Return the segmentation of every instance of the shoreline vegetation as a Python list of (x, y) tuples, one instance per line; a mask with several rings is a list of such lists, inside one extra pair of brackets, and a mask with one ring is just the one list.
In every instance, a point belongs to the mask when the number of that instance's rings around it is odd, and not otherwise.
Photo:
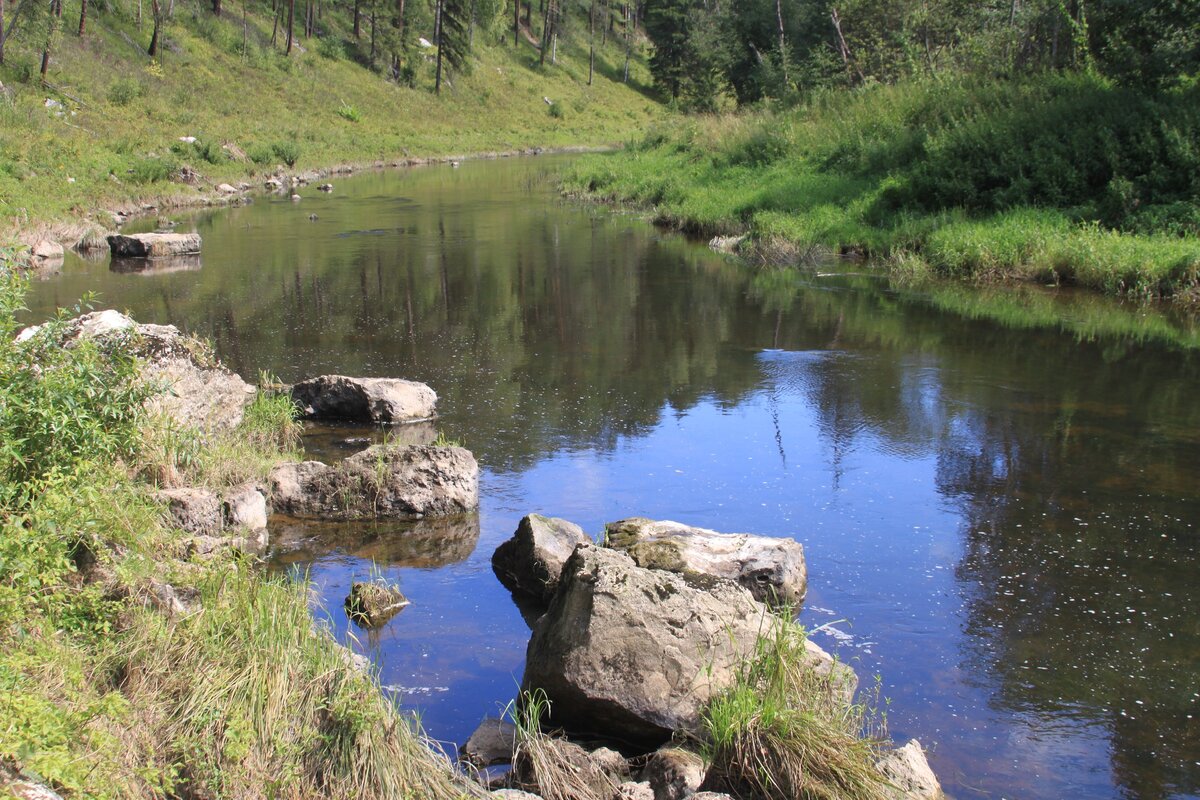
[(835, 254), (870, 257), (893, 276), (1078, 286), (1118, 296), (1200, 303), (1200, 213), (1193, 176), (1200, 173), (1200, 85), (1138, 92), (1089, 75), (1053, 74), (1001, 82), (968, 78), (910, 81), (820, 92), (791, 110), (692, 117), (682, 124), (656, 129), (618, 155), (582, 158), (566, 175), (561, 186), (568, 194), (648, 209), (657, 223), (700, 237), (730, 237), (720, 243), (761, 264), (793, 264)]
[[(270, 466), (295, 452), (298, 428), (290, 397), (259, 392), (236, 429), (203, 433), (149, 413), (144, 404), (160, 390), (140, 377), (136, 335), (62, 345), (71, 325), (66, 311), (21, 342), (15, 338), (24, 280), (7, 269), (0, 274), (0, 428), (3, 432), (0, 555), (0, 785), (19, 778), (48, 785), (68, 797), (383, 797), (461, 798), (473, 791), (409, 720), (391, 705), (368, 670), (313, 622), (306, 583), (268, 575), (228, 542), (203, 553), (170, 522), (160, 490), (185, 484), (221, 489), (262, 481)], [(189, 341), (190, 356), (217, 365), (206, 344)]]

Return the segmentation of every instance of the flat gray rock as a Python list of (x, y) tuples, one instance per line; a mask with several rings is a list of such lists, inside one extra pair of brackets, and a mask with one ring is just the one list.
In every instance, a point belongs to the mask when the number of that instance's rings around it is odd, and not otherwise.
[(200, 253), (202, 241), (200, 235), (195, 233), (142, 233), (138, 234), (114, 234), (107, 237), (113, 258), (153, 258), (193, 254)]
[(667, 520), (659, 521), (642, 518), (630, 518), (605, 525), (605, 546), (627, 552), (639, 566), (685, 574), (705, 575), (735, 581), (744, 587), (758, 600), (772, 605), (796, 609), (805, 598), (807, 587), (807, 572), (803, 546), (791, 538), (776, 538), (743, 533), (724, 534)]
[(325, 375), (295, 384), (291, 389), (292, 398), (305, 416), (317, 419), (334, 419), (380, 423), (401, 423), (432, 419), (436, 414), (437, 394), (424, 383), (392, 378), (362, 378), (337, 375)]

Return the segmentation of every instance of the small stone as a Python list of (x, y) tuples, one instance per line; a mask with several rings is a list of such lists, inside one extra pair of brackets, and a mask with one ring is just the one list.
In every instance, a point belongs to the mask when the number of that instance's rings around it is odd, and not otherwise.
[(410, 603), (408, 599), (396, 588), (373, 582), (354, 582), (345, 602), (347, 617), (361, 627), (371, 629), (380, 627)]
[(516, 748), (516, 726), (507, 721), (497, 718), (486, 718), (471, 735), (460, 751), (460, 759), (466, 763), (481, 769), (492, 765), (510, 763)]
[(703, 759), (697, 754), (675, 747), (664, 747), (652, 754), (648, 760), (641, 776), (652, 787), (655, 800), (680, 800), (694, 794), (702, 784), (707, 772)]
[(64, 249), (62, 245), (57, 242), (49, 240), (41, 240), (34, 244), (31, 250), (31, 254), (34, 258), (47, 261), (54, 260), (61, 260), (64, 256)]
[(626, 781), (618, 786), (617, 794), (616, 796), (617, 800), (655, 800), (655, 794), (650, 784), (646, 782), (640, 782)]
[(216, 189), (221, 194), (235, 194), (239, 191), (237, 188), (227, 183), (222, 183), (217, 186)]
[(225, 525), (231, 529), (247, 529), (255, 532), (265, 530), (267, 526), (267, 505), (265, 496), (254, 486), (243, 486), (226, 493), (222, 502)]
[(180, 488), (160, 491), (159, 495), (167, 504), (169, 519), (176, 527), (191, 534), (204, 535), (212, 535), (220, 532), (222, 525), (221, 505), (215, 493), (204, 489), (192, 488)]

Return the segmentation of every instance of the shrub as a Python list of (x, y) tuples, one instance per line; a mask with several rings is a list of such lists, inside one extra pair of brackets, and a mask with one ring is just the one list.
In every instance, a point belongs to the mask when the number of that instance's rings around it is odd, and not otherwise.
[(135, 183), (144, 184), (168, 180), (175, 170), (175, 163), (171, 159), (151, 156), (142, 158), (134, 158), (127, 171), (127, 178)]
[(272, 163), (275, 159), (275, 151), (269, 144), (252, 144), (246, 148), (247, 157), (256, 164), (265, 165)]
[(336, 112), (338, 116), (348, 121), (357, 123), (361, 120), (361, 115), (357, 108), (343, 102)]
[(134, 381), (139, 366), (130, 353), (129, 334), (118, 334), (103, 347), (86, 339), (69, 349), (61, 346), (70, 316), (81, 313), (83, 306), (63, 311), (22, 342), (15, 341), (15, 314), (21, 307), (25, 283), (7, 267), (0, 265), (0, 476), (5, 482), (5, 491), (37, 491), (33, 487), (50, 476), (67, 474), (84, 460), (127, 458), (136, 448), (143, 401), (153, 390)]
[(277, 141), (271, 145), (274, 155), (281, 161), (289, 167), (294, 167), (300, 156), (300, 149), (298, 145), (295, 141)]
[(112, 84), (107, 95), (109, 102), (118, 106), (125, 106), (142, 95), (142, 85), (133, 78), (120, 78)]
[(323, 57), (332, 60), (343, 60), (346, 56), (345, 44), (339, 39), (333, 36), (326, 36), (318, 39), (316, 46), (317, 53)]

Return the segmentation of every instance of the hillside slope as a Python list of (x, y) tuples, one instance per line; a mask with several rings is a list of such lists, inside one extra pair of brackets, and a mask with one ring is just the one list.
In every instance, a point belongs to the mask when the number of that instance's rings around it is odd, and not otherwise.
[[(622, 82), (625, 55), (618, 28), (604, 46), (598, 34), (594, 83), (588, 85), (587, 17), (558, 42), (556, 64), (539, 65), (539, 52), (527, 34), (516, 48), (502, 21), (492, 30), (476, 29), (470, 69), (455, 75), (435, 97), (432, 47), (416, 58), (406, 86), (387, 78), (381, 51), (373, 70), (368, 64), (370, 28), (364, 22), (361, 39), (353, 39), (349, 10), (325, 4), (318, 28), (322, 35), (304, 39), (300, 22), (291, 55), (284, 55), (284, 32), (273, 47), (271, 8), (227, 8), (220, 19), (201, 3), (177, 4), (158, 60), (146, 55), (151, 33), (148, 2), (140, 27), (136, 2), (91, 2), (86, 35), (77, 36), (79, 3), (67, 0), (45, 86), (37, 74), (46, 34), (26, 20), (6, 45), (0, 108), (0, 233), (46, 221), (74, 219), (108, 205), (153, 198), (198, 196), (222, 181), (272, 172), (280, 163), (303, 170), (342, 164), (573, 145), (604, 145), (627, 139), (659, 113), (659, 104), (649, 93), (646, 66), (635, 45), (628, 83)], [(199, 175), (187, 184), (179, 179), (184, 165)]]

